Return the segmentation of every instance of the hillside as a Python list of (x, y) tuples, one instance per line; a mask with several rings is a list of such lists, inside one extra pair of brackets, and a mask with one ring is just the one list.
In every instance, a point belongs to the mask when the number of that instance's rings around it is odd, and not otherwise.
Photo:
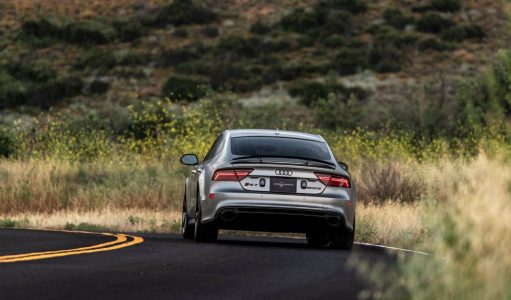
[(175, 1), (153, 0), (97, 1), (75, 0), (65, 2), (54, 0), (8, 0), (0, 3), (0, 107), (6, 123), (10, 116), (31, 115), (51, 108), (79, 115), (92, 109), (108, 111), (144, 100), (166, 97), (190, 103), (211, 93), (233, 96), (251, 104), (271, 100), (298, 102), (294, 110), (305, 111), (330, 94), (336, 94), (336, 101), (368, 107), (370, 117), (364, 125), (379, 124), (398, 107), (406, 106), (409, 97), (429, 83), (448, 96), (453, 81), (460, 76), (471, 76), (490, 62), (494, 53), (508, 41), (506, 3), (501, 1), (464, 1), (450, 0), (404, 1), (323, 0), (319, 1), (269, 0)]

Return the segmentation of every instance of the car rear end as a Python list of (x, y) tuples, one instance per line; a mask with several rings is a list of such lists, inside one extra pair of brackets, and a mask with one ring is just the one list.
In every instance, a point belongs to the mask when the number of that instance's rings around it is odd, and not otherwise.
[(354, 213), (356, 196), (350, 174), (336, 162), (330, 149), (321, 137), (308, 135), (286, 135), (281, 133), (260, 135), (256, 131), (253, 136), (245, 134), (229, 134), (222, 161), (210, 170), (211, 180), (205, 186), (206, 199), (201, 204), (203, 212), (202, 221), (214, 224), (219, 228), (245, 230), (289, 232), (326, 232), (342, 230), (354, 231)]

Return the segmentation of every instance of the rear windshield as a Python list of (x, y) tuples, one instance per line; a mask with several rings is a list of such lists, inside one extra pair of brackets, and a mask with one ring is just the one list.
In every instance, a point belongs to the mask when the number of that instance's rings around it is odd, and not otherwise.
[(262, 156), (293, 157), (313, 159), (327, 161), (331, 161), (331, 156), (327, 147), (326, 143), (322, 142), (293, 138), (271, 137), (238, 137), (234, 138), (231, 138), (231, 151), (233, 155), (252, 156)]

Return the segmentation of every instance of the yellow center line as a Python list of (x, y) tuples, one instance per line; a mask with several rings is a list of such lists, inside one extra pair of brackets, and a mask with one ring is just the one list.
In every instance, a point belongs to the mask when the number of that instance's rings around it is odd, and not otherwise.
[[(122, 234), (98, 233), (79, 231), (49, 230), (47, 231), (68, 232), (73, 233), (101, 235), (108, 236), (112, 236), (116, 237), (116, 240), (91, 246), (71, 249), (50, 251), (28, 253), (13, 255), (0, 256), (0, 263), (5, 263), (36, 260), (74, 255), (108, 251), (119, 249), (135, 245), (143, 242), (143, 238), (135, 236), (131, 236)], [(127, 242), (129, 237), (133, 240)]]

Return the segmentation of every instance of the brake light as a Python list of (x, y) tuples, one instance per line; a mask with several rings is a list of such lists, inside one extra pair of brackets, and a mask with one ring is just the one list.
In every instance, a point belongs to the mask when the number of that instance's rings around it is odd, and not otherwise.
[(214, 174), (212, 179), (215, 181), (240, 181), (247, 177), (253, 170), (254, 169), (223, 169), (221, 170), (216, 170)]
[(324, 185), (334, 187), (335, 187), (351, 188), (350, 179), (347, 177), (337, 175), (322, 173), (315, 173), (316, 176)]

